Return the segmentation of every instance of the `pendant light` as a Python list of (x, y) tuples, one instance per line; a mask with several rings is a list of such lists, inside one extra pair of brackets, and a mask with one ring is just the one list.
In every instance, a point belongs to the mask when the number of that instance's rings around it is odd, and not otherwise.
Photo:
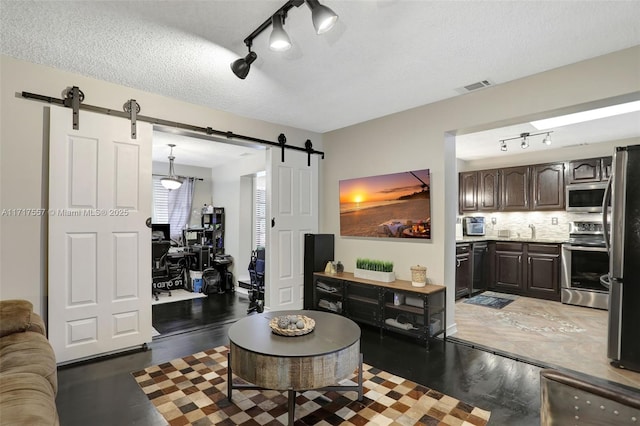
[(168, 144), (171, 150), (168, 157), (169, 161), (169, 175), (160, 179), (160, 181), (163, 187), (169, 190), (177, 189), (181, 186), (183, 182), (182, 178), (176, 176), (174, 170), (174, 160), (175, 158), (172, 153), (175, 146), (175, 144)]

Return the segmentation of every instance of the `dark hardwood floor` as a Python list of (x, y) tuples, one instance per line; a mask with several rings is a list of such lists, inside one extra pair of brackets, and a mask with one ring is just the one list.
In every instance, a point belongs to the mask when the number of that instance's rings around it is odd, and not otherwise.
[[(153, 306), (153, 325), (162, 334), (153, 340), (147, 352), (137, 352), (83, 364), (65, 367), (59, 370), (59, 389), (57, 400), (61, 426), (87, 425), (162, 425), (166, 423), (139, 388), (131, 376), (131, 372), (217, 346), (228, 344), (227, 330), (234, 321), (245, 316), (248, 301), (237, 294), (223, 294), (201, 299)], [(362, 326), (361, 349), (366, 363), (414, 381), (491, 412), (490, 425), (539, 425), (540, 392), (538, 367), (451, 342), (433, 341), (429, 351), (417, 342), (389, 334), (381, 338), (378, 330)]]

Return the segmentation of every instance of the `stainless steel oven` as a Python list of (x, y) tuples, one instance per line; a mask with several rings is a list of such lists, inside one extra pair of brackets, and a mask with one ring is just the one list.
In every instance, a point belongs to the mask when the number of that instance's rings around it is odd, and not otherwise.
[(609, 267), (609, 256), (604, 242), (603, 231), (603, 226), (601, 222), (571, 222), (570, 240), (563, 243), (562, 252), (561, 301), (564, 303), (608, 310), (609, 290), (606, 278)]

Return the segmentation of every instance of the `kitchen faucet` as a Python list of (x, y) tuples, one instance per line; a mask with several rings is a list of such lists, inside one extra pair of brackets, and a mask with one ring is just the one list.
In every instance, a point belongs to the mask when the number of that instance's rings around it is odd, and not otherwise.
[(534, 224), (529, 224), (528, 226), (531, 230), (531, 239), (535, 239), (536, 237), (536, 228)]

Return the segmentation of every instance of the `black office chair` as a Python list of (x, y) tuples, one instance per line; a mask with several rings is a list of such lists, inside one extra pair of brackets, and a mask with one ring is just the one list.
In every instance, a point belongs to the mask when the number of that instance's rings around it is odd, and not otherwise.
[(158, 295), (163, 292), (167, 292), (170, 297), (172, 292), (168, 289), (162, 289), (156, 288), (155, 283), (162, 282), (168, 282), (170, 279), (169, 263), (167, 260), (167, 255), (171, 246), (171, 241), (167, 240), (162, 240), (158, 241), (154, 240), (152, 243), (152, 297), (154, 297), (156, 301), (159, 300)]
[(250, 277), (251, 287), (248, 291), (249, 299), (250, 303), (246, 313), (256, 312), (261, 313), (264, 311), (264, 285), (265, 263), (265, 248), (259, 248), (253, 251), (248, 269)]

